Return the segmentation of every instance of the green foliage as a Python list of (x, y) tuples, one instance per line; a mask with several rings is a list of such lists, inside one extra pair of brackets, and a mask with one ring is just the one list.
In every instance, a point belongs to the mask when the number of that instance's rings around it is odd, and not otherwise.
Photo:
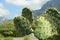
[(46, 17), (41, 16), (37, 19), (36, 23), (36, 27), (37, 26), (35, 30), (35, 33), (34, 33), (36, 37), (38, 37), (40, 39), (46, 39), (51, 36), (53, 35), (52, 32), (52, 28), (50, 22), (46, 19), (44, 18)]
[(35, 22), (34, 20), (31, 26), (33, 26), (31, 28), (33, 34), (34, 32), (34, 31), (37, 26), (36, 27)]
[[(24, 35), (27, 35), (31, 33), (31, 31), (32, 31), (36, 37), (40, 40), (60, 40), (60, 14), (55, 8), (51, 8), (47, 9), (44, 13), (35, 20), (33, 20), (33, 16), (31, 11), (27, 8), (24, 8), (22, 11), (22, 16), (19, 16), (14, 18), (14, 22), (11, 20), (3, 22), (5, 23), (0, 24), (0, 32), (1, 36), (0, 34), (1, 37), (8, 36), (20, 37), (21, 35), (21, 37), (24, 36), (26, 36), (24, 38), (24, 40), (29, 40), (29, 37)], [(7, 40), (11, 40), (9, 39), (4, 39)], [(16, 29), (15, 30), (15, 28), (16, 28)]]
[(29, 36), (24, 36), (24, 40), (30, 40)]
[(6, 37), (4, 38), (0, 38), (0, 40), (13, 40), (13, 38), (11, 37)]
[(29, 29), (31, 29), (29, 21), (25, 18), (21, 16), (17, 17), (14, 18), (14, 23), (16, 28), (21, 35), (23, 36), (31, 33), (31, 30)]
[[(45, 14), (45, 18), (49, 20), (52, 25), (56, 27), (54, 27), (54, 30), (55, 28), (60, 36), (60, 14), (55, 8), (51, 8), (47, 10)], [(47, 14), (47, 15), (46, 16), (46, 14)], [(48, 19), (48, 17), (49, 17), (49, 18)]]
[(0, 38), (3, 38), (4, 37), (1, 33), (0, 36)]
[(8, 38), (4, 38), (4, 40), (13, 40), (13, 38), (11, 37), (6, 37)]
[(1, 24), (0, 25), (0, 32), (3, 36), (8, 37), (6, 36), (11, 36), (15, 33), (13, 33), (15, 30), (14, 24), (12, 20), (7, 20), (9, 21), (6, 21)]
[[(57, 30), (58, 35), (56, 36), (55, 36), (54, 35), (53, 40), (54, 38), (55, 37), (55, 38), (56, 40), (60, 40), (60, 14), (55, 8), (51, 8), (47, 10), (49, 11), (45, 13), (47, 14), (46, 17), (50, 22), (52, 25), (53, 26), (55, 27), (53, 27), (56, 32)], [(51, 14), (48, 13), (51, 12)], [(50, 18), (47, 18), (48, 17)]]
[(5, 30), (7, 31), (8, 30), (12, 31), (10, 30), (15, 30), (14, 24), (13, 21), (6, 21), (1, 24), (0, 25), (1, 30), (0, 28), (0, 30), (6, 31)]
[[(35, 33), (34, 32), (35, 36), (39, 39), (46, 40), (52, 39), (50, 40), (55, 40), (56, 38), (56, 40), (60, 37), (59, 36), (60, 31), (59, 33), (60, 30), (60, 26), (59, 28), (60, 24), (60, 20), (59, 22), (60, 18), (60, 15), (58, 11), (54, 8), (50, 8), (46, 10), (44, 14), (43, 14), (39, 17), (38, 18), (36, 22), (34, 23), (36, 24)], [(54, 36), (55, 35), (57, 36)]]
[(15, 37), (21, 37), (22, 36), (21, 33), (20, 34), (18, 30), (15, 31), (15, 33), (14, 31), (12, 36)]
[(27, 9), (29, 8), (24, 8), (22, 11), (22, 16), (27, 18), (30, 22), (32, 25), (33, 20), (33, 16), (31, 10)]

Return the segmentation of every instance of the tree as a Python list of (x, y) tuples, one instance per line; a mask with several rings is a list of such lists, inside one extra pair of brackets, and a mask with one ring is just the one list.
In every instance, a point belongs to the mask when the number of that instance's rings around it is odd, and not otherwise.
[(30, 22), (32, 25), (33, 20), (33, 16), (31, 10), (30, 10), (27, 8), (23, 8), (22, 12), (22, 16), (27, 18)]
[(34, 34), (37, 38), (41, 40), (42, 38), (42, 40), (46, 40), (48, 38), (54, 34), (51, 34), (52, 32), (51, 33), (52, 29), (50, 22), (46, 19), (44, 18), (46, 17), (40, 16), (35, 23), (36, 27), (34, 33)]
[(31, 33), (31, 32), (30, 28), (31, 30), (30, 23), (31, 22), (27, 21), (29, 20), (24, 17), (20, 16), (18, 17), (16, 17), (14, 18), (14, 22), (15, 26), (19, 33), (23, 36), (27, 35)]
[(24, 36), (24, 40), (30, 40), (29, 36)]
[[(54, 28), (56, 29), (59, 35), (60, 35), (60, 14), (57, 10), (56, 8), (51, 8), (47, 10), (46, 13), (47, 14), (46, 17), (51, 23), (51, 24), (55, 26)], [(48, 17), (49, 17), (49, 18), (48, 19)]]
[(59, 33), (60, 28), (59, 27), (60, 23), (59, 19), (60, 21), (59, 12), (54, 8), (51, 8), (47, 9), (44, 13), (43, 15), (42, 13), (42, 15), (38, 17), (37, 21), (35, 23), (36, 26), (35, 31), (34, 33), (37, 38), (41, 40), (60, 40), (60, 39), (58, 39), (60, 36), (58, 35), (60, 32)]
[(13, 20), (8, 20), (6, 21), (1, 24), (0, 25), (0, 33), (6, 37), (7, 36), (11, 36), (15, 33), (12, 32), (16, 30), (15, 29), (14, 25)]

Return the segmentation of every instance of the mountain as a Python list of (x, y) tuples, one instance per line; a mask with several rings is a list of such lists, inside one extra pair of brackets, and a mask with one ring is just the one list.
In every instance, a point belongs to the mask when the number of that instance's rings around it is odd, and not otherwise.
[(60, 0), (51, 0), (49, 1), (43, 5), (41, 9), (33, 11), (33, 13), (34, 13), (38, 16), (46, 10), (47, 8), (52, 7), (59, 9), (57, 10), (60, 11)]

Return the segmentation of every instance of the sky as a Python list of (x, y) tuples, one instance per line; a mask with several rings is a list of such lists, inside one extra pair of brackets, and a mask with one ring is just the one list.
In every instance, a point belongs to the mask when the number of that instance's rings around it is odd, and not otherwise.
[(32, 10), (36, 10), (41, 9), (44, 4), (50, 0), (0, 0), (0, 16), (3, 16), (9, 19), (12, 19), (17, 16), (21, 15), (22, 10), (25, 6), (26, 7)]

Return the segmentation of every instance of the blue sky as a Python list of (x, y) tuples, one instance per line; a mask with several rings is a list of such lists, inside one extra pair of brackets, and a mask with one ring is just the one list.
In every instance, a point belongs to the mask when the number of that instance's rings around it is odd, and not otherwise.
[[(32, 10), (36, 10), (41, 9), (42, 6), (48, 1), (50, 0), (0, 0), (0, 16), (3, 16), (10, 19), (16, 17), (14, 16), (18, 16), (21, 15), (22, 9), (25, 7), (30, 8)], [(43, 2), (43, 3), (42, 4), (42, 2)]]

